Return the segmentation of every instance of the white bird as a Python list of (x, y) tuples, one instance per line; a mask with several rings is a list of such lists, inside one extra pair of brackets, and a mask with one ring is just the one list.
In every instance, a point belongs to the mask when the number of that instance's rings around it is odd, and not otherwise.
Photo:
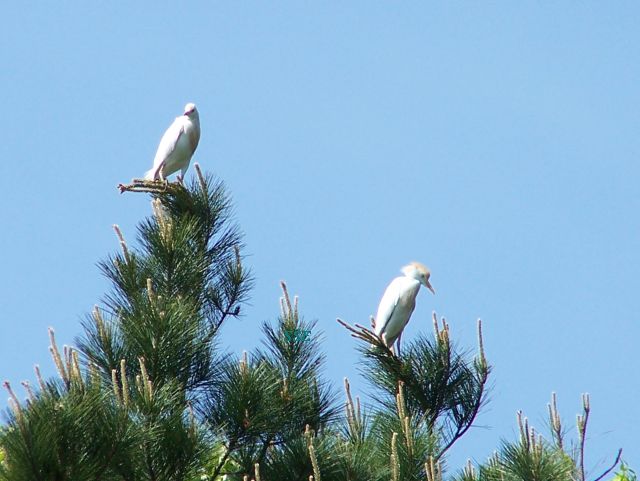
[(184, 114), (176, 118), (162, 137), (155, 156), (153, 166), (145, 175), (145, 180), (164, 180), (170, 175), (181, 169), (179, 180), (183, 179), (193, 155), (198, 145), (200, 137), (200, 124), (198, 111), (194, 103), (188, 103), (184, 109)]
[(375, 321), (375, 333), (385, 341), (388, 346), (392, 347), (397, 340), (399, 354), (401, 334), (403, 330), (409, 321), (415, 307), (416, 298), (421, 284), (428, 288), (434, 295), (435, 291), (429, 281), (431, 273), (427, 267), (417, 262), (412, 262), (401, 269), (404, 276), (396, 277), (387, 287), (379, 304)]

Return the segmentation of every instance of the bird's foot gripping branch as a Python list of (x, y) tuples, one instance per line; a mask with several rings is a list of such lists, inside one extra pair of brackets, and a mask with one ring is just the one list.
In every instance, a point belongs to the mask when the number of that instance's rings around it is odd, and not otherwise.
[(117, 187), (121, 193), (128, 192), (162, 193), (166, 193), (173, 189), (181, 187), (180, 182), (170, 183), (168, 181), (137, 179), (132, 179), (131, 184), (124, 184), (120, 183)]
[[(120, 183), (117, 187), (121, 193), (128, 192), (137, 192), (157, 194), (174, 194), (180, 191), (187, 191), (183, 180), (180, 176), (177, 181), (171, 182), (164, 180), (132, 179), (131, 184), (124, 184)], [(206, 181), (198, 163), (195, 163), (194, 165), (201, 188), (206, 187)]]

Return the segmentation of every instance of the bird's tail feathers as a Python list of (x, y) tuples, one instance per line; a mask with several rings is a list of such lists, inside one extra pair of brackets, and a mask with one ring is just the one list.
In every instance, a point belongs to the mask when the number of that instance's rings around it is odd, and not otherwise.
[(144, 180), (146, 180), (150, 181), (155, 180), (157, 169), (155, 168), (153, 168), (149, 170), (144, 174)]

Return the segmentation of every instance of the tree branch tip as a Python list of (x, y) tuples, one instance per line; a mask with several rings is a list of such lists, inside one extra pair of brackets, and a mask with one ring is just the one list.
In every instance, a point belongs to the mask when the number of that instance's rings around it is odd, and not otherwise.
[(346, 328), (351, 327), (346, 322), (339, 318), (337, 318), (336, 321), (341, 325)]
[(619, 449), (613, 464), (605, 471), (598, 477), (593, 481), (599, 481), (601, 480), (607, 475), (617, 466), (621, 459), (622, 453), (623, 452), (622, 448), (619, 448)]

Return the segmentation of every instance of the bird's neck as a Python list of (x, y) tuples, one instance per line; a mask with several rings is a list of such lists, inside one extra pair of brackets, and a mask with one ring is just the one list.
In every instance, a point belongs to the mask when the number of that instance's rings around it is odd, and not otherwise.
[(412, 283), (416, 283), (419, 285), (421, 284), (419, 280), (420, 279), (418, 279), (412, 275), (405, 275), (403, 278)]
[(410, 279), (415, 280), (419, 282), (418, 274), (416, 273), (407, 273), (409, 274), (405, 274), (405, 278), (406, 277)]

